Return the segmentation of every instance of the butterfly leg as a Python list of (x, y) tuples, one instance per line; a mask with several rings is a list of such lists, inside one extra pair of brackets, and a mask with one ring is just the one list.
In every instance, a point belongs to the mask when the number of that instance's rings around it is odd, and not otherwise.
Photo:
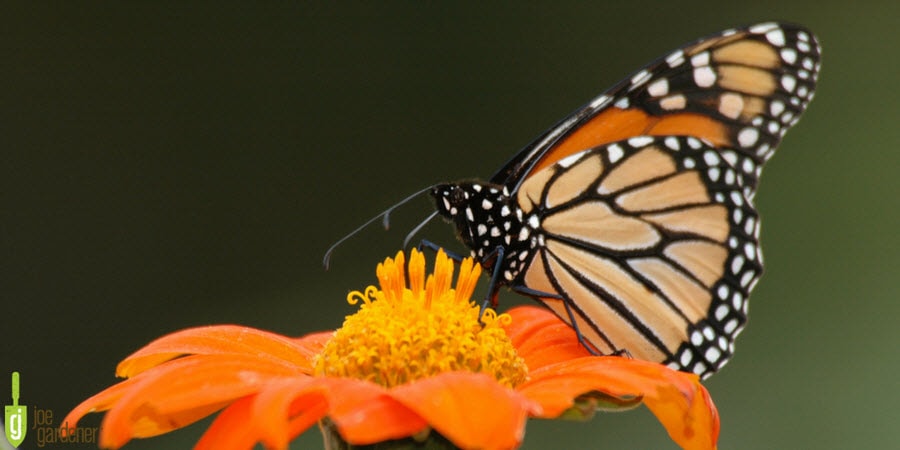
[(569, 319), (569, 323), (575, 332), (579, 343), (593, 355), (598, 356), (603, 355), (593, 347), (584, 337), (579, 328), (570, 304), (567, 300), (563, 300), (564, 305)]
[(540, 302), (542, 298), (551, 298), (561, 300), (565, 306), (569, 324), (576, 333), (579, 343), (589, 351), (592, 355), (601, 355), (583, 336), (578, 327), (574, 314), (568, 301), (560, 295), (555, 293), (548, 293), (535, 290), (523, 285), (510, 286), (513, 291), (530, 297)]
[(560, 300), (564, 300), (564, 298), (558, 294), (545, 292), (532, 289), (522, 285), (516, 285), (509, 288), (517, 293), (534, 298), (535, 300), (539, 300), (541, 298), (551, 298)]
[(483, 258), (482, 266), (492, 267), (493, 268), (488, 288), (488, 292), (481, 308), (480, 316), (489, 305), (496, 310), (498, 306), (498, 302), (497, 298), (499, 293), (500, 285), (500, 279), (502, 263), (505, 253), (505, 248), (500, 245)]
[[(564, 297), (556, 293), (549, 293), (536, 290), (523, 285), (514, 285), (509, 288), (517, 293), (530, 297), (539, 302), (543, 299), (551, 299), (562, 300), (566, 308), (566, 312), (568, 316), (568, 320), (576, 334), (580, 344), (588, 350), (591, 354), (599, 356), (604, 355), (597, 351), (594, 346), (589, 343), (583, 336), (579, 329), (570, 305), (566, 302)], [(612, 353), (613, 356), (623, 356), (633, 358), (627, 349), (619, 349)]]

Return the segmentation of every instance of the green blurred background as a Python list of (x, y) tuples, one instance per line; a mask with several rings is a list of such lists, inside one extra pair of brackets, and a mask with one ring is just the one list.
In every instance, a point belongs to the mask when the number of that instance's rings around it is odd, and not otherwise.
[[(282, 4), (192, 7), (176, 4), (4, 4), (0, 13), (0, 247), (0, 327), (0, 392), (5, 401), (10, 371), (22, 372), (22, 404), (54, 411), (57, 420), (81, 400), (112, 383), (115, 364), (139, 346), (167, 332), (200, 324), (237, 323), (294, 335), (336, 327), (353, 309), (344, 302), (346, 292), (374, 282), (374, 263), (397, 251), (406, 232), (431, 209), (428, 200), (418, 200), (399, 210), (388, 233), (374, 226), (338, 248), (330, 272), (321, 267), (322, 252), (338, 237), (407, 194), (438, 181), (487, 176), (539, 132), (643, 64), (692, 39), (736, 25), (778, 18), (805, 24), (817, 33), (825, 51), (817, 99), (767, 168), (757, 197), (768, 272), (754, 293), (750, 321), (731, 364), (707, 383), (722, 417), (720, 448), (889, 448), (900, 442), (898, 322), (900, 315), (900, 181), (897, 2), (626, 2), (556, 4)], [(630, 413), (598, 416), (588, 423), (529, 422), (524, 448), (674, 448), (662, 428), (644, 408)], [(204, 428), (195, 426), (154, 440), (134, 442), (125, 448), (186, 448)], [(448, 225), (437, 223), (423, 234), (460, 250)], [(322, 446), (314, 430), (298, 439), (296, 448)], [(505, 292), (503, 306), (523, 301)], [(22, 448), (36, 448), (32, 435)], [(82, 423), (96, 426), (97, 414)]]

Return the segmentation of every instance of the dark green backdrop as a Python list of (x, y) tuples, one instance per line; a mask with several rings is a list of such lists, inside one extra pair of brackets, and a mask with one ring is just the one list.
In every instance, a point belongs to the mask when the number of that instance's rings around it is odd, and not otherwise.
[[(0, 13), (0, 291), (0, 392), (5, 401), (10, 370), (22, 372), (22, 403), (62, 415), (82, 399), (113, 382), (116, 362), (160, 334), (199, 324), (238, 323), (294, 335), (336, 327), (351, 310), (343, 295), (373, 282), (375, 263), (398, 249), (407, 230), (431, 208), (424, 199), (399, 210), (389, 233), (374, 227), (341, 246), (328, 273), (320, 265), (323, 252), (332, 241), (399, 198), (435, 182), (487, 175), (546, 127), (643, 64), (685, 42), (730, 26), (782, 18), (810, 26), (821, 38), (824, 62), (817, 98), (766, 169), (757, 199), (762, 216), (767, 273), (753, 295), (750, 325), (739, 339), (736, 358), (707, 383), (722, 416), (721, 448), (888, 448), (900, 441), (898, 379), (900, 242), (898, 224), (900, 152), (896, 2), (630, 2), (559, 5), (267, 5), (190, 7), (177, 4), (8, 5)], [(530, 422), (524, 448), (669, 448), (674, 446), (646, 409), (630, 413), (595, 417), (590, 423)], [(196, 427), (159, 439), (131, 444), (134, 449), (190, 446), (203, 428)], [(435, 241), (452, 243), (450, 228), (439, 223), (425, 231)], [(303, 436), (296, 447), (320, 447), (317, 431)], [(500, 297), (505, 306), (521, 301), (511, 294)]]

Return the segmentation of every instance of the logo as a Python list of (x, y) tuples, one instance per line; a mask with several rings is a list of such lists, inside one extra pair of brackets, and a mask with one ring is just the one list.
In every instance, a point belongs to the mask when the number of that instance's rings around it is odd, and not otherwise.
[[(49, 444), (96, 444), (99, 433), (99, 427), (81, 427), (69, 426), (68, 421), (60, 425), (54, 425), (54, 410), (32, 405), (33, 416), (32, 435), (38, 447), (42, 448)], [(19, 404), (20, 392), (20, 372), (12, 372), (12, 405), (6, 405), (4, 426), (7, 439), (13, 447), (18, 448), (25, 439), (28, 426), (28, 407)], [(6, 448), (0, 443), (1, 448)]]
[(18, 447), (24, 440), (27, 429), (27, 406), (19, 405), (20, 390), (19, 387), (19, 373), (14, 371), (12, 374), (12, 405), (6, 405), (5, 410), (6, 438), (13, 447)]

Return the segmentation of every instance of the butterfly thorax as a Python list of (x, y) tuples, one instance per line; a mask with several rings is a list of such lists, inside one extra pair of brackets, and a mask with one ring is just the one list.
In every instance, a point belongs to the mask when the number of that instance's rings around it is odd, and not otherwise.
[[(531, 230), (523, 221), (523, 212), (514, 201), (506, 187), (485, 183), (466, 182), (455, 184), (438, 184), (432, 190), (438, 212), (455, 224), (459, 239), (471, 250), (472, 257), (488, 270), (500, 270), (502, 275), (501, 283), (506, 284), (517, 277), (534, 244)], [(497, 259), (499, 248), (502, 252), (502, 259)], [(494, 268), (499, 262), (500, 268)]]

